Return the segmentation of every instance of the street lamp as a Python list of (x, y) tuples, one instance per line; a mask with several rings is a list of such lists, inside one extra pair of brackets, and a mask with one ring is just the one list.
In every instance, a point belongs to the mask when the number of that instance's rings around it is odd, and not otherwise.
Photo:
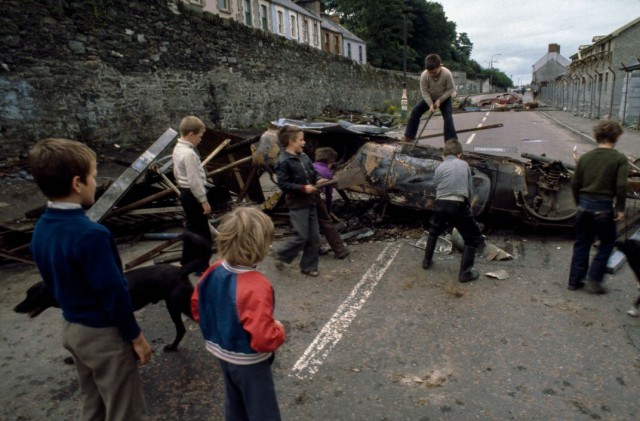
[(408, 100), (407, 93), (407, 12), (408, 14), (407, 6), (405, 1), (403, 5), (403, 41), (404, 45), (403, 56), (403, 69), (404, 77), (402, 94), (401, 101), (401, 117), (404, 121), (407, 117)]
[(490, 92), (493, 92), (492, 81), (492, 66), (494, 62), (498, 62), (496, 61), (494, 61), (494, 57), (502, 55), (500, 54), (502, 53), (498, 53), (493, 55), (492, 54), (489, 65), (490, 77), (490, 84), (489, 86)]

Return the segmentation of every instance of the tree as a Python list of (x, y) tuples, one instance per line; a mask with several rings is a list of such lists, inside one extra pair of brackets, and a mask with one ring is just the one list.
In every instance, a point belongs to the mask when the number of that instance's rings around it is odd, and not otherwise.
[(408, 0), (407, 3), (412, 11), (412, 27), (414, 30), (408, 42), (409, 46), (416, 52), (417, 56), (416, 61), (412, 63), (413, 70), (420, 70), (424, 69), (424, 59), (428, 54), (435, 53), (439, 55), (447, 67), (450, 67), (454, 56), (452, 46), (454, 45), (456, 34), (455, 27), (455, 23), (448, 21), (445, 15), (442, 5), (438, 3), (434, 3), (423, 0)]
[(325, 11), (334, 11), (340, 16), (342, 25), (367, 43), (367, 54), (369, 63), (375, 67), (402, 70), (403, 47), (402, 0), (324, 0)]
[[(403, 70), (403, 20), (406, 15), (407, 22), (407, 70), (411, 72), (421, 72), (424, 68), (424, 59), (428, 54), (437, 53), (449, 69), (467, 73), (468, 79), (489, 78), (489, 71), (470, 58), (474, 46), (466, 32), (457, 33), (455, 23), (448, 20), (440, 3), (423, 0), (321, 0), (324, 12), (336, 14), (341, 18), (341, 24), (367, 43), (368, 61), (372, 66), (396, 70)], [(494, 85), (505, 88), (509, 86), (508, 79), (504, 73), (491, 69)]]
[(418, 72), (424, 68), (424, 59), (427, 54), (438, 53), (447, 64), (454, 58), (453, 47), (456, 39), (455, 24), (447, 20), (441, 5), (423, 0), (324, 0), (323, 4), (325, 12), (333, 12), (339, 15), (344, 26), (367, 43), (368, 59), (373, 66), (390, 69), (403, 70), (403, 11), (407, 15), (407, 66), (409, 71)]
[(469, 39), (467, 33), (463, 32), (464, 33), (458, 33), (454, 45), (454, 51), (456, 55), (456, 61), (463, 63), (469, 62), (471, 54), (473, 47), (473, 43)]

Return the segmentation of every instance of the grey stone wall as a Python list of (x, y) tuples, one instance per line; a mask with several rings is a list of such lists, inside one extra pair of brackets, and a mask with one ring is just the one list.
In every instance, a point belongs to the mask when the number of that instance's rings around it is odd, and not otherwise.
[[(173, 13), (162, 0), (20, 1), (2, 0), (0, 22), (0, 159), (22, 155), (38, 140), (47, 137), (66, 137), (83, 141), (98, 150), (115, 146), (148, 145), (169, 127), (177, 129), (181, 117), (188, 114), (200, 116), (209, 127), (226, 130), (261, 126), (280, 117), (296, 118), (320, 115), (325, 107), (347, 110), (383, 110), (389, 103), (399, 107), (403, 79), (400, 75), (356, 63), (210, 14), (198, 14), (182, 9), (180, 15)], [(410, 107), (418, 100), (418, 82), (409, 80)]]

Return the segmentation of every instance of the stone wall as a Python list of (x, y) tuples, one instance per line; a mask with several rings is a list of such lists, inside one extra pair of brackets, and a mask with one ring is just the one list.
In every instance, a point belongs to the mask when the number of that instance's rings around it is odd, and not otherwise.
[[(198, 14), (181, 8), (179, 14), (172, 12), (163, 0), (19, 1), (0, 0), (0, 159), (22, 155), (39, 139), (47, 137), (67, 137), (83, 141), (97, 149), (114, 146), (148, 145), (169, 127), (177, 128), (182, 115), (199, 115), (209, 127), (226, 130), (261, 126), (280, 117), (296, 118), (319, 115), (325, 107), (347, 110), (382, 110), (390, 104), (399, 106), (403, 76), (356, 63), (210, 14)], [(409, 80), (410, 106), (418, 99), (418, 83)]]

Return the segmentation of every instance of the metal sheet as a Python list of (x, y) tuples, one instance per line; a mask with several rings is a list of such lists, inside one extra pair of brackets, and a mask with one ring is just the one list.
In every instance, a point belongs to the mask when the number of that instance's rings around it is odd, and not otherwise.
[(87, 217), (93, 221), (100, 222), (106, 215), (129, 190), (141, 174), (149, 167), (156, 157), (166, 149), (179, 134), (174, 130), (169, 128), (134, 162), (117, 179), (86, 213)]

